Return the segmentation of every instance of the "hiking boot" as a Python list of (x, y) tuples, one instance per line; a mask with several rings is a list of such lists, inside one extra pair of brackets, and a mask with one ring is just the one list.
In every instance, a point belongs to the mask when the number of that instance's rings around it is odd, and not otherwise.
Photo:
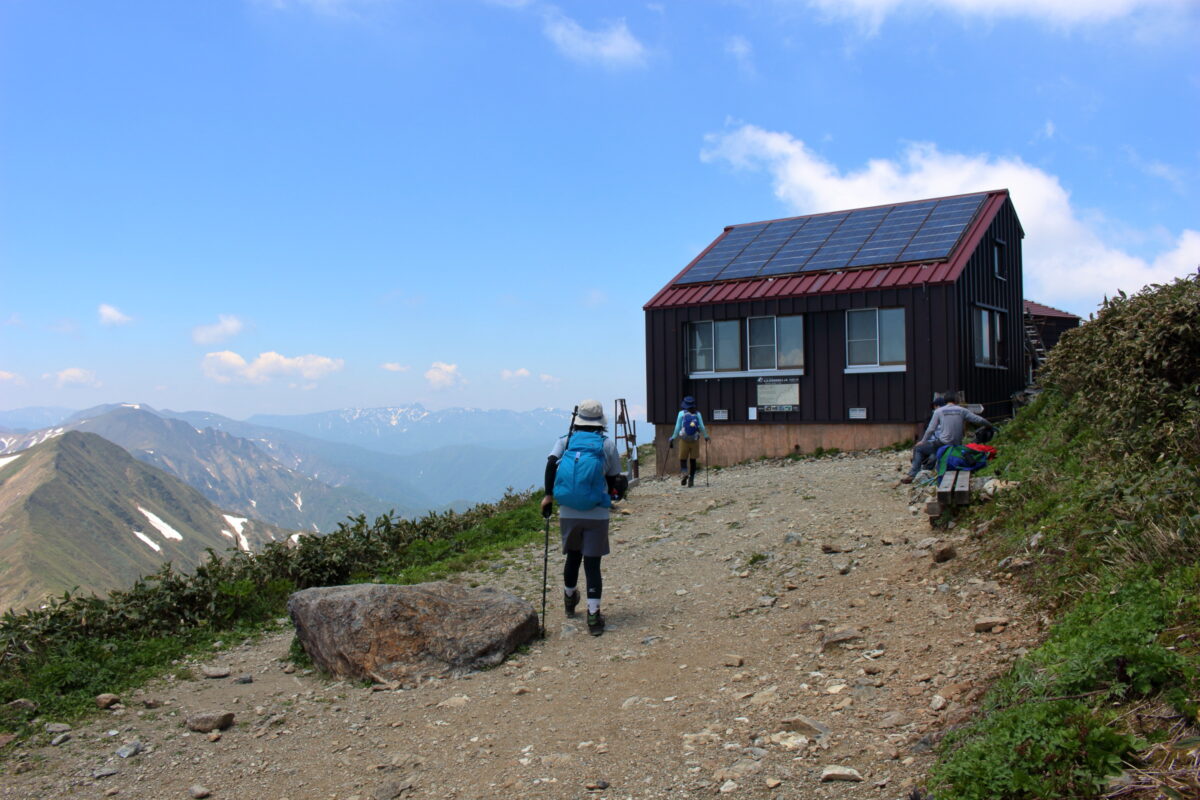
[(689, 474), (687, 481), (687, 485), (689, 488), (694, 486), (694, 474)]
[(688, 485), (688, 476), (689, 475), (685, 474), (681, 476), (680, 485), (684, 486)]
[(913, 476), (906, 475), (900, 479), (900, 483), (905, 484), (911, 484), (914, 480)]
[(587, 614), (587, 623), (589, 633), (594, 636), (599, 636), (604, 632), (605, 626), (605, 621), (603, 616), (599, 611)]
[(578, 590), (572, 594), (564, 594), (564, 604), (565, 612), (568, 617), (574, 617), (580, 600), (581, 593)]

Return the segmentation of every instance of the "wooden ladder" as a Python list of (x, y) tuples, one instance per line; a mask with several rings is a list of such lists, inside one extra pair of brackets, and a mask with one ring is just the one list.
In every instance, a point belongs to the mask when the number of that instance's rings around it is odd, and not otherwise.
[(1026, 350), (1030, 353), (1033, 369), (1036, 370), (1046, 359), (1046, 349), (1037, 327), (1027, 309), (1023, 314)]

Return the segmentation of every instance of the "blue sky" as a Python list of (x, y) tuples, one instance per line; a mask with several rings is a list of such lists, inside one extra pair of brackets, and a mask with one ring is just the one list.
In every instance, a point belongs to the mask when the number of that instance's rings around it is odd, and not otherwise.
[(585, 396), (644, 403), (644, 303), (728, 224), (971, 191), (1008, 187), (1025, 228), (1026, 297), (1087, 316), (1107, 294), (1190, 273), (1200, 264), (1200, 56), (1200, 5), (1188, 0), (808, 0), (547, 3), (534, 0), (110, 0), (0, 0), (0, 408), (129, 401), (243, 417), (258, 412), (297, 413), (353, 406), (567, 407)]

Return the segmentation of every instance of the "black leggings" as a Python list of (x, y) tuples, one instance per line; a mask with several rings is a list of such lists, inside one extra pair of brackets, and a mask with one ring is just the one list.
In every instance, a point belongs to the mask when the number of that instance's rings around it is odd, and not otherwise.
[(680, 466), (681, 474), (685, 473), (694, 476), (697, 471), (697, 463), (696, 459), (680, 459)]
[(582, 561), (586, 581), (586, 596), (590, 599), (600, 599), (602, 594), (601, 556), (584, 557), (581, 550), (569, 550), (566, 554), (566, 558), (563, 573), (564, 585), (568, 587), (577, 586), (580, 565)]

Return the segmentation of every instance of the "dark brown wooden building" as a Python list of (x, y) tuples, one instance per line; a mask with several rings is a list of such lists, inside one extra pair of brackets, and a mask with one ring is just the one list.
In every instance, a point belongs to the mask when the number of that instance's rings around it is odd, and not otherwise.
[(1024, 307), (1025, 314), (1035, 329), (1045, 349), (1048, 350), (1056, 344), (1063, 333), (1080, 325), (1082, 321), (1081, 317), (1031, 300), (1024, 300)]
[(655, 427), (662, 472), (667, 460), (666, 448), (683, 396), (694, 395), (712, 435), (709, 457), (713, 465), (834, 447), (845, 450), (878, 447), (909, 439), (928, 418), (934, 395), (955, 390), (966, 403), (982, 405), (985, 417), (1011, 414), (1011, 396), (1025, 386), (1021, 246), (1023, 231), (1006, 189), (972, 194), (730, 226), (646, 304), (647, 390), (648, 419)]

